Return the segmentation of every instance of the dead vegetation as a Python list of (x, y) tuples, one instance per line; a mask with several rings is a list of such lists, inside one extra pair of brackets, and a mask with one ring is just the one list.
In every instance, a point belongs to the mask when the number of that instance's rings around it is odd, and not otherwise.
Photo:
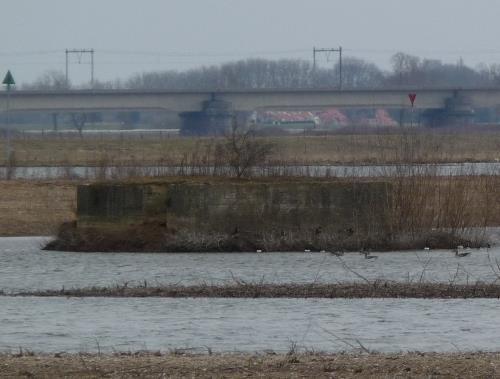
[(57, 353), (53, 355), (18, 354), (18, 353), (0, 355), (0, 363), (1, 375), (8, 378), (104, 378), (157, 378), (161, 377), (178, 378), (226, 378), (329, 378), (335, 377), (348, 378), (480, 378), (494, 378), (500, 376), (500, 355), (496, 353), (463, 353), (447, 354), (425, 353), (383, 354), (337, 354), (303, 353), (277, 354), (273, 353), (248, 355), (228, 354), (191, 355), (183, 351), (164, 354), (160, 352), (117, 353), (112, 355), (96, 354), (75, 354)]
[(421, 231), (416, 240), (409, 237), (397, 235), (392, 240), (388, 235), (351, 233), (342, 230), (329, 234), (327, 228), (318, 236), (314, 230), (288, 232), (283, 235), (274, 233), (228, 234), (205, 232), (175, 231), (166, 229), (162, 224), (146, 223), (139, 225), (108, 227), (77, 227), (75, 222), (61, 224), (56, 238), (44, 246), (44, 250), (88, 252), (131, 252), (185, 253), (194, 252), (214, 253), (221, 252), (252, 252), (261, 251), (273, 253), (281, 252), (314, 251), (330, 250), (335, 251), (354, 251), (367, 250), (384, 251), (421, 249), (428, 247), (435, 249), (450, 249), (460, 245), (476, 248), (488, 246), (488, 241), (481, 231), (471, 233), (472, 239), (446, 231)]
[[(166, 134), (136, 136), (132, 137), (125, 134), (110, 136), (103, 135), (83, 138), (56, 133), (42, 136), (22, 134), (14, 135), (12, 141), (17, 166), (99, 166), (104, 159), (111, 165), (122, 166), (140, 165), (145, 166), (176, 165), (193, 157), (200, 158), (206, 155), (206, 163), (214, 164), (214, 157), (203, 152), (212, 151), (216, 144), (224, 141), (225, 137), (212, 138), (208, 137), (179, 137)], [(400, 163), (402, 140), (407, 138), (408, 133), (399, 129), (392, 130), (369, 130), (359, 134), (354, 130), (343, 133), (316, 135), (298, 135), (274, 137), (254, 137), (260, 142), (273, 144), (275, 147), (269, 157), (269, 162), (310, 165), (321, 164), (379, 164)], [(470, 130), (453, 129), (445, 130), (434, 130), (424, 129), (411, 132), (413, 143), (411, 160), (415, 163), (482, 162), (498, 162), (500, 158), (500, 133), (493, 130), (482, 130), (478, 127)], [(0, 165), (6, 166), (5, 154), (0, 143)]]
[[(99, 181), (115, 180), (144, 180), (147, 176), (162, 180), (173, 176), (190, 177), (248, 177), (263, 176), (273, 179), (315, 176), (314, 169), (303, 164), (342, 162), (380, 163), (397, 162), (396, 168), (387, 171), (385, 179), (393, 185), (387, 192), (387, 201), (391, 211), (384, 236), (356, 233), (345, 239), (333, 230), (317, 238), (311, 230), (292, 231), (285, 236), (269, 233), (265, 235), (223, 236), (187, 232), (170, 235), (159, 227), (148, 233), (162, 241), (140, 241), (140, 235), (126, 231), (132, 243), (126, 244), (118, 232), (88, 230), (80, 236), (66, 234), (81, 245), (69, 244), (67, 248), (86, 251), (97, 248), (92, 243), (109, 239), (108, 246), (97, 250), (155, 251), (253, 251), (257, 249), (281, 251), (309, 249), (401, 249), (429, 247), (443, 248), (461, 245), (480, 246), (486, 242), (480, 228), (500, 225), (500, 177), (496, 171), (488, 175), (478, 175), (470, 168), (454, 174), (439, 172), (435, 166), (417, 166), (415, 162), (440, 162), (481, 160), (479, 150), (489, 151), (489, 161), (499, 160), (500, 132), (448, 132), (401, 130), (397, 133), (362, 134), (265, 138), (234, 130), (230, 136), (215, 138), (190, 138), (170, 137), (150, 139), (104, 138), (99, 139), (56, 137), (37, 138), (19, 136), (14, 141), (15, 161), (8, 163), (7, 180), (26, 164), (64, 166), (63, 180), (57, 182), (37, 182), (32, 186), (24, 182), (0, 182), (0, 235), (53, 234), (57, 224), (75, 219), (75, 185), (82, 180), (76, 178), (72, 165), (87, 164), (86, 175)], [(322, 180), (340, 180), (327, 169), (322, 175)], [(360, 178), (346, 177), (347, 181), (355, 182)], [(458, 159), (458, 153), (465, 155)]]
[(293, 283), (288, 284), (248, 283), (237, 279), (235, 284), (220, 285), (206, 284), (187, 286), (177, 285), (149, 286), (147, 282), (134, 286), (126, 284), (109, 287), (96, 287), (54, 290), (34, 291), (8, 295), (12, 296), (67, 297), (119, 297), (134, 298), (151, 297), (174, 298), (313, 298), (327, 298), (331, 299), (340, 298), (354, 299), (369, 298), (407, 298), (430, 299), (460, 299), (487, 298), (500, 299), (500, 285), (496, 283), (475, 282), (475, 284), (437, 283), (414, 282), (402, 283), (377, 280), (358, 283), (347, 283), (327, 284), (320, 283), (298, 284)]
[[(216, 233), (209, 230), (186, 230), (169, 223), (168, 229), (164, 221), (140, 220), (132, 224), (124, 224), (78, 227), (73, 223), (62, 225), (58, 233), (58, 238), (46, 247), (50, 250), (85, 251), (172, 252), (253, 252), (257, 250), (277, 252), (284, 251), (303, 251), (307, 249), (313, 251), (330, 250), (355, 251), (371, 249), (381, 251), (432, 248), (453, 248), (459, 245), (474, 247), (485, 247), (489, 243), (485, 228), (500, 226), (500, 176), (440, 176), (424, 171), (394, 177), (389, 180), (385, 179), (387, 183), (385, 199), (387, 212), (382, 215), (375, 206), (360, 213), (363, 217), (357, 225), (341, 228), (332, 228), (327, 225), (312, 225), (295, 230), (277, 230), (271, 229), (261, 232), (239, 230), (238, 233)], [(341, 179), (348, 183), (356, 183), (357, 179)], [(282, 180), (276, 177), (270, 183)], [(296, 178), (297, 182), (309, 180)], [(191, 180), (208, 180), (201, 178), (194, 178)], [(323, 179), (327, 181), (340, 179)]]
[(61, 181), (54, 182), (50, 181), (33, 182), (27, 181), (14, 181), (0, 181), (0, 236), (14, 236), (53, 235), (61, 223), (75, 218), (76, 200), (76, 183)]
[(275, 148), (275, 144), (265, 140), (256, 138), (253, 129), (243, 130), (238, 124), (235, 117), (232, 123), (231, 131), (225, 136), (225, 140), (215, 143), (215, 156), (213, 160), (216, 167), (220, 167), (229, 166), (230, 173), (238, 178), (252, 176), (252, 170), (257, 166), (265, 165), (268, 161)]

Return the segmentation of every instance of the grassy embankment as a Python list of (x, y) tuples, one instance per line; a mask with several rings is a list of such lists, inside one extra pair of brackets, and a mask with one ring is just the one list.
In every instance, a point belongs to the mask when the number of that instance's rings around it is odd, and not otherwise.
[(500, 353), (463, 353), (447, 354), (425, 353), (390, 354), (330, 354), (312, 353), (300, 354), (291, 349), (288, 354), (271, 354), (253, 355), (231, 354), (191, 355), (182, 351), (174, 351), (168, 354), (156, 353), (135, 353), (109, 355), (101, 354), (71, 354), (59, 353), (52, 355), (36, 355), (30, 352), (0, 355), (0, 365), (1, 373), (4, 377), (11, 378), (152, 378), (166, 377), (171, 378), (311, 378), (435, 378), (495, 378), (500, 376)]

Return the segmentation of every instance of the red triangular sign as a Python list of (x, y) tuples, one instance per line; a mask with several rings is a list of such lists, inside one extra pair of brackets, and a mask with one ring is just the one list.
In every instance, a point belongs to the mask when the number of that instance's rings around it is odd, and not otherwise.
[(410, 93), (408, 96), (410, 100), (412, 106), (413, 108), (414, 104), (417, 94), (414, 93)]

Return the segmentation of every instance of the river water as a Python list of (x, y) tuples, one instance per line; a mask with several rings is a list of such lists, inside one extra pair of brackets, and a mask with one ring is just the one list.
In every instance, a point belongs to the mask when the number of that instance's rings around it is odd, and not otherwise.
[(40, 250), (48, 238), (32, 237), (17, 238), (0, 238), (0, 289), (8, 293), (21, 291), (110, 285), (128, 282), (132, 284), (147, 281), (149, 285), (175, 283), (179, 284), (214, 283), (230, 283), (235, 278), (247, 281), (281, 282), (292, 283), (363, 281), (362, 277), (371, 280), (380, 279), (384, 280), (470, 283), (480, 281), (491, 282), (500, 278), (500, 247), (472, 251), (469, 257), (457, 258), (448, 250), (378, 253), (378, 259), (367, 260), (359, 253), (348, 253), (340, 259), (327, 253), (191, 253), (187, 254), (135, 253), (95, 253), (53, 252)]
[(379, 352), (422, 351), (452, 352), (463, 351), (487, 351), (498, 350), (500, 346), (500, 329), (497, 325), (500, 300), (457, 300), (373, 299), (358, 300), (292, 299), (164, 299), (153, 298), (131, 299), (91, 298), (78, 299), (52, 298), (18, 298), (0, 297), (0, 351), (17, 351), (21, 348), (44, 352), (117, 351), (158, 350), (167, 351), (171, 349), (188, 348), (195, 352), (207, 352), (208, 348), (216, 352), (260, 352), (268, 349), (285, 353), (294, 342), (300, 349), (333, 352), (358, 350), (361, 344), (367, 349)]
[[(358, 166), (336, 165), (290, 166), (269, 166), (262, 168), (254, 168), (254, 176), (290, 176), (313, 177), (386, 177), (418, 175), (451, 176), (466, 175), (500, 175), (500, 162), (487, 163), (438, 164), (396, 165), (366, 165)], [(13, 179), (43, 180), (54, 179), (96, 179), (113, 178), (117, 179), (131, 177), (145, 176), (149, 177), (187, 175), (212, 175), (215, 168), (201, 166), (197, 167), (163, 166), (113, 166), (103, 167), (69, 166), (25, 167), (16, 167), (10, 170), (5, 167), (0, 167), (0, 179), (8, 176)], [(231, 171), (229, 167), (218, 167), (218, 174), (229, 175)]]
[[(267, 350), (285, 352), (295, 343), (299, 349), (331, 352), (358, 351), (361, 345), (376, 352), (423, 351), (453, 352), (457, 351), (500, 350), (500, 328), (496, 326), (500, 309), (500, 300), (488, 299), (445, 300), (396, 299), (212, 299), (126, 298), (48, 298), (2, 296), (0, 300), (0, 352), (17, 351), (21, 348), (42, 352), (120, 351), (188, 349), (192, 352), (261, 352)], [(340, 259), (326, 253), (224, 254), (93, 253), (51, 252), (40, 250), (47, 238), (25, 237), (21, 238), (0, 238), (0, 289), (8, 293), (25, 290), (54, 289), (148, 281), (149, 285), (171, 283), (191, 284), (203, 282), (214, 283), (230, 283), (233, 277), (249, 281), (284, 282), (332, 282), (382, 278), (394, 280), (461, 282), (481, 280), (491, 282), (500, 277), (500, 248), (474, 250), (469, 257), (457, 258), (449, 251), (426, 251), (378, 253), (379, 259), (367, 260), (357, 253), (347, 254)]]

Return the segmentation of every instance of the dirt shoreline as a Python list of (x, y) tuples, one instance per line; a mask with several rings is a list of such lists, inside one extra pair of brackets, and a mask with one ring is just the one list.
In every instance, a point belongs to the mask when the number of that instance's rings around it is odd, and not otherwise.
[(296, 354), (292, 351), (288, 354), (279, 354), (245, 355), (237, 354), (189, 355), (176, 351), (168, 354), (154, 353), (130, 353), (109, 355), (95, 354), (77, 354), (73, 355), (62, 353), (51, 355), (36, 355), (24, 352), (10, 355), (0, 355), (0, 376), (10, 378), (156, 378), (164, 377), (173, 378), (292, 378), (387, 378), (491, 378), (500, 376), (500, 353), (465, 353), (447, 354), (427, 353), (381, 354)]
[(477, 298), (500, 299), (500, 285), (479, 282), (474, 284), (466, 285), (443, 283), (400, 283), (384, 281), (374, 281), (365, 283), (321, 284), (317, 283), (303, 284), (282, 284), (248, 283), (241, 282), (230, 285), (208, 285), (204, 284), (189, 286), (170, 285), (149, 287), (146, 282), (140, 286), (130, 287), (126, 285), (110, 287), (92, 287), (86, 288), (37, 291), (10, 294), (0, 291), (0, 296), (39, 297), (97, 297), (130, 298), (158, 297), (165, 298), (309, 298), (319, 298), (332, 299), (339, 298), (350, 299), (373, 298), (406, 298), (429, 299), (470, 299)]
[(385, 234), (363, 234), (359, 231), (353, 231), (348, 229), (344, 232), (315, 234), (313, 230), (303, 230), (296, 233), (286, 233), (285, 237), (281, 237), (276, 230), (272, 232), (225, 234), (210, 231), (197, 233), (189, 230), (172, 230), (166, 228), (164, 222), (152, 222), (134, 225), (114, 225), (102, 227), (79, 227), (76, 222), (64, 223), (60, 226), (56, 236), (43, 247), (44, 250), (66, 252), (113, 253), (120, 252), (139, 253), (143, 252), (154, 253), (259, 253), (340, 251), (345, 252), (376, 251), (407, 251), (425, 249), (452, 249), (460, 245), (472, 248), (485, 248), (491, 245), (488, 237), (479, 232), (468, 236), (446, 231), (425, 230), (418, 235), (398, 234), (392, 237)]

